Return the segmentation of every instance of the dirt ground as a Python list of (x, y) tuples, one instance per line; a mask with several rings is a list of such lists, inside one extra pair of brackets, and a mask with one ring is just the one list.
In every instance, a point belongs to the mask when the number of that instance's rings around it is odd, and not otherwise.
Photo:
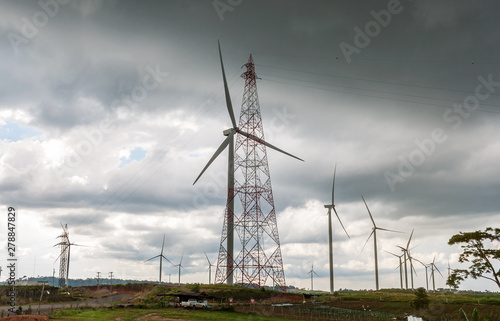
[(14, 316), (4, 317), (0, 318), (0, 320), (17, 321), (50, 321), (50, 319), (49, 318), (45, 316), (33, 315), (21, 315), (19, 316)]
[[(151, 320), (166, 321), (189, 321), (191, 320), (181, 319), (175, 319), (162, 317), (156, 313), (152, 313), (138, 318), (135, 320), (140, 321), (147, 321)], [(119, 321), (118, 319), (117, 321)]]

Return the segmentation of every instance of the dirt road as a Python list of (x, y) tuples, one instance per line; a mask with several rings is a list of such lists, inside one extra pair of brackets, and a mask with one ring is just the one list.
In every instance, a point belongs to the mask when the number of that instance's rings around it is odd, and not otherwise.
[[(45, 304), (40, 305), (40, 307), (36, 304), (31, 304), (32, 314), (38, 314), (38, 309), (40, 309), (40, 314), (44, 314), (52, 310), (57, 309), (65, 308), (90, 307), (108, 307), (115, 303), (133, 296), (133, 294), (118, 294), (110, 296), (104, 298), (87, 300), (86, 301), (72, 302)], [(10, 306), (0, 306), (0, 316), (7, 316), (13, 314), (7, 314)], [(21, 305), (24, 312), (30, 307), (27, 305)], [(17, 309), (19, 306), (14, 307)]]

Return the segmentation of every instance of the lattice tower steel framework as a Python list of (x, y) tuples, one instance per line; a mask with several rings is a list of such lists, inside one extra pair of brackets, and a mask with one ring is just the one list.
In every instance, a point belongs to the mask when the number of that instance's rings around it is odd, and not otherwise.
[[(234, 278), (234, 283), (247, 284), (257, 288), (263, 287), (270, 278), (274, 286), (286, 292), (286, 285), (277, 224), (269, 167), (265, 145), (238, 133), (234, 150), (234, 190), (228, 190), (228, 196), (218, 258), (216, 274), (216, 283), (223, 283), (230, 278)], [(264, 133), (256, 83), (257, 78), (252, 55), (245, 65), (246, 71), (241, 75), (245, 80), (245, 85), (239, 123), (239, 129), (264, 141)], [(234, 242), (234, 259), (228, 259), (228, 251), (225, 246), (228, 235), (228, 220), (232, 223), (238, 242)], [(230, 209), (230, 202), (234, 202), (234, 214)]]
[(67, 277), (68, 279), (69, 259), (70, 244), (69, 239), (69, 232), (66, 224), (63, 228), (63, 233), (57, 238), (61, 238), (61, 242), (55, 245), (59, 245), (61, 252), (59, 258), (60, 262), (59, 269), (59, 287), (66, 287), (68, 284)]

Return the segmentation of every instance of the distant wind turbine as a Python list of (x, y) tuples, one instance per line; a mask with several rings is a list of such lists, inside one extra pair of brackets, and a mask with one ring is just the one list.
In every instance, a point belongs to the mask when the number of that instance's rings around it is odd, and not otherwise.
[(183, 255), (183, 253), (181, 257), (180, 263), (176, 265), (172, 264), (174, 267), (178, 267), (178, 285), (182, 284), (181, 283), (180, 279), (181, 277), (181, 268), (185, 268), (182, 265)]
[(406, 289), (408, 289), (408, 284), (407, 265), (407, 261), (411, 262), (410, 263), (411, 286), (412, 290), (414, 288), (413, 277), (414, 268), (412, 263), (412, 259), (413, 259), (410, 254), (409, 246), (414, 232), (414, 230), (412, 230), (411, 234), (407, 243), (406, 247), (398, 246), (403, 252), (404, 258), (405, 275), (405, 279)]
[(61, 242), (60, 242), (53, 246), (61, 246), (61, 254), (57, 257), (55, 261), (60, 260), (60, 276), (65, 280), (60, 280), (60, 286), (64, 287), (68, 286), (69, 278), (70, 254), (71, 246), (84, 246), (75, 243), (71, 243), (69, 239), (69, 231), (67, 225), (63, 226), (61, 222), (59, 223), (63, 229), (63, 233), (57, 238), (61, 238)]
[(328, 221), (329, 243), (329, 255), (330, 277), (330, 294), (333, 294), (334, 290), (333, 264), (333, 252), (332, 229), (331, 214), (332, 208), (335, 213), (338, 219), (348, 238), (350, 238), (335, 208), (334, 197), (335, 178), (336, 174), (336, 164), (335, 166), (333, 178), (332, 193), (332, 200), (331, 204), (325, 205), (323, 206), (328, 209)]
[(311, 291), (313, 291), (313, 275), (314, 273), (317, 277), (318, 276), (316, 272), (315, 272), (313, 268), (313, 263), (311, 269), (311, 270), (307, 273), (311, 275)]
[(157, 258), (159, 257), (160, 258), (160, 262), (159, 279), (159, 283), (161, 283), (162, 271), (162, 260), (164, 259), (173, 264), (171, 261), (166, 258), (163, 254), (165, 237), (165, 233), (163, 236), (163, 239), (162, 246), (160, 254), (149, 259), (145, 261), (144, 262), (144, 263)]
[(374, 244), (374, 252), (375, 270), (376, 286), (376, 290), (379, 290), (379, 285), (378, 268), (377, 247), (376, 234), (376, 230), (391, 231), (389, 232), (403, 233), (401, 232), (387, 229), (376, 226), (375, 222), (363, 196), (361, 196), (366, 207), (371, 220), (373, 224), (372, 231), (368, 238), (363, 247), (364, 248), (371, 237), (373, 234)]
[(431, 264), (430, 262), (431, 272), (431, 276), (433, 283), (433, 291), (435, 291), (435, 277), (434, 270), (437, 270), (442, 277), (444, 277), (443, 276), (435, 264), (435, 261), (436, 255), (435, 255), (433, 260)]
[(205, 251), (204, 253), (205, 255), (209, 265), (208, 272), (209, 270), (209, 284), (211, 284), (211, 267), (213, 266), (210, 261)]
[(429, 290), (428, 277), (428, 269), (429, 265), (425, 264), (419, 260), (415, 258), (412, 258), (415, 260), (421, 264), (421, 265), (425, 267), (426, 279), (426, 288), (427, 292)]
[(402, 270), (402, 260), (403, 254), (399, 255), (397, 255), (388, 251), (383, 250), (387, 253), (392, 255), (396, 257), (398, 257), (399, 261), (400, 280), (401, 289), (403, 289), (403, 285)]
[[(450, 278), (451, 273), (450, 275), (450, 273), (451, 269), (450, 264), (448, 259), (448, 269), (447, 267), (448, 273), (448, 281)], [(451, 287), (450, 285), (450, 289), (451, 291)]]

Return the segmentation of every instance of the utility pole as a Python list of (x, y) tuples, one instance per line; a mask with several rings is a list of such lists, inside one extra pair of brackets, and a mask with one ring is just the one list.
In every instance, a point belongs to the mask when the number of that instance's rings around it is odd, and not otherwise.
[(97, 272), (97, 289), (99, 289), (100, 277), (101, 272)]
[(111, 291), (110, 291), (112, 294), (113, 290), (113, 282), (112, 284), (113, 278), (113, 272), (109, 272), (110, 276), (111, 283), (110, 281), (111, 285)]

